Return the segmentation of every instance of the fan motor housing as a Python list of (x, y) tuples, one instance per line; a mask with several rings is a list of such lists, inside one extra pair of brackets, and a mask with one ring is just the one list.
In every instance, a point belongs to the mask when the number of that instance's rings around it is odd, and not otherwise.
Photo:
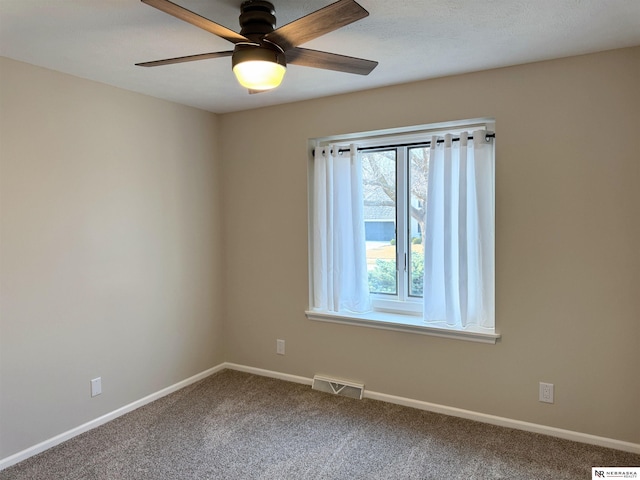
[(274, 47), (267, 44), (261, 46), (237, 44), (232, 55), (232, 68), (238, 64), (247, 61), (263, 61), (280, 64), (286, 68), (286, 59), (284, 53)]
[(276, 26), (275, 8), (272, 3), (264, 0), (247, 0), (241, 4), (241, 13), (239, 17), (239, 21), (241, 28), (241, 34), (253, 40), (252, 36), (260, 35), (260, 37), (272, 32)]
[(257, 43), (255, 44), (246, 44), (240, 41), (236, 44), (232, 58), (232, 69), (236, 65), (245, 61), (254, 60), (260, 60), (279, 64), (286, 67), (286, 60), (283, 52), (274, 43), (263, 41), (263, 37), (274, 30), (276, 25), (275, 8), (271, 2), (263, 0), (247, 0), (241, 4), (241, 13), (239, 17), (239, 21), (241, 26), (241, 34)]

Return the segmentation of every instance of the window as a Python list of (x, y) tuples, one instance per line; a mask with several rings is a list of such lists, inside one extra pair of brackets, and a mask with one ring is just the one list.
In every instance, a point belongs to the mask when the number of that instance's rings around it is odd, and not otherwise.
[(307, 316), (312, 319), (339, 322), (490, 342), (500, 336), (495, 332), (493, 307), (494, 263), (494, 168), (493, 125), (490, 121), (442, 128), (437, 126), (416, 128), (401, 132), (378, 132), (312, 141), (314, 156), (310, 164), (310, 306)]
[(424, 258), (423, 249), (425, 226), (426, 188), (429, 148), (424, 146), (367, 149), (359, 155), (362, 172), (366, 251), (369, 291), (375, 306), (380, 310), (417, 313), (421, 311), (421, 302), (423, 293)]

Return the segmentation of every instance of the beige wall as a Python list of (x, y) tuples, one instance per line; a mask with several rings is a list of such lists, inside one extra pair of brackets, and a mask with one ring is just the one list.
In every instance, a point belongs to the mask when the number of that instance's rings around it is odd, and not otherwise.
[[(5, 59), (0, 59), (0, 283), (1, 288), (0, 333), (0, 459), (22, 450), (223, 362), (220, 290), (220, 207), (217, 153), (217, 119), (215, 115)], [(102, 376), (103, 395), (90, 399), (90, 378)]]
[[(218, 116), (1, 58), (0, 63), (0, 459), (225, 361), (309, 377), (319, 372), (364, 382), (372, 390), (640, 444), (640, 375), (640, 254), (640, 155), (632, 142), (640, 128), (640, 48), (452, 77), (246, 112)], [(307, 140), (312, 137), (479, 117), (497, 118), (497, 325), (504, 339), (492, 345), (308, 321), (303, 315), (308, 303), (307, 260)], [(550, 406), (536, 401), (539, 380), (556, 384), (556, 403)], [(104, 394), (89, 398), (89, 379), (102, 376)], [(286, 339), (287, 355), (275, 355), (275, 338)]]
[[(637, 143), (640, 119), (640, 47), (446, 78), (221, 116), (224, 222), (225, 336), (227, 361), (308, 377), (317, 374), (328, 374), (363, 382), (371, 390), (640, 444), (640, 276), (640, 156)], [(305, 320), (304, 312), (308, 302), (307, 233), (307, 140), (314, 137), (478, 117), (495, 117), (497, 124), (497, 220), (497, 327), (504, 337), (496, 346)], [(538, 403), (539, 381), (555, 383), (555, 405)], [(286, 339), (286, 356), (275, 354), (275, 339)]]

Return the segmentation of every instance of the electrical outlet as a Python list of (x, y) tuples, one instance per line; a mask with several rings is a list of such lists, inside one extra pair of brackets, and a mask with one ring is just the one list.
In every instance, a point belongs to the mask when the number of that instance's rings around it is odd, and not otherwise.
[(279, 339), (277, 339), (277, 346), (276, 353), (280, 355), (285, 355), (285, 340)]
[(539, 387), (539, 401), (546, 403), (554, 403), (554, 385), (549, 383), (540, 382)]
[(97, 378), (91, 380), (91, 396), (94, 397), (101, 394), (102, 393), (101, 382), (101, 377), (97, 377)]

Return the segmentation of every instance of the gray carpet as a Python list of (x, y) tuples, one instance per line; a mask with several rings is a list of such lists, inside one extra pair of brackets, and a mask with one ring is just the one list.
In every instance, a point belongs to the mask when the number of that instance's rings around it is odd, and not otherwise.
[(192, 385), (0, 472), (0, 479), (65, 479), (134, 479), (138, 480), (191, 479), (536, 479), (591, 479), (591, 466), (640, 466), (640, 455), (632, 454), (446, 416), (371, 400), (355, 400), (314, 391), (308, 386), (227, 370)]

